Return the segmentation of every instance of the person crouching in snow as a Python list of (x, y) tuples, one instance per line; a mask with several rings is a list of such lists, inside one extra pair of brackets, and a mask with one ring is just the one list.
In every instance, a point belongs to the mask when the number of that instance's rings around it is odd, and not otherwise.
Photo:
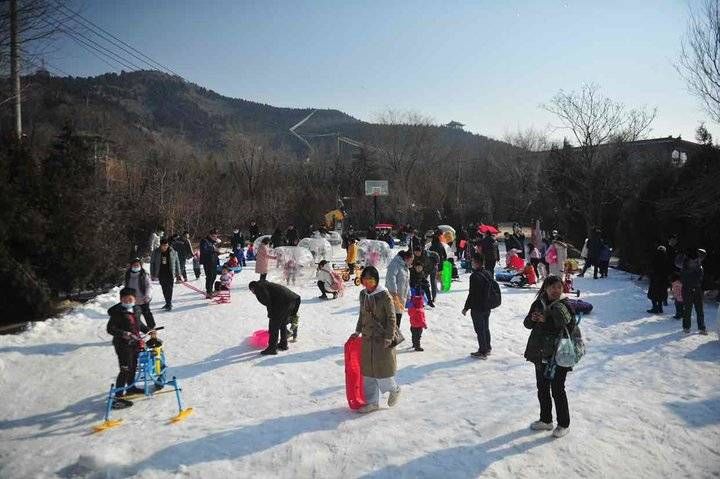
[(334, 286), (334, 282), (335, 282), (331, 265), (326, 260), (322, 260), (318, 265), (317, 276), (318, 279), (317, 284), (322, 294), (319, 298), (325, 300), (329, 299), (327, 295), (328, 293), (332, 294), (333, 299), (336, 299), (338, 294)]
[(357, 411), (363, 413), (368, 413), (379, 409), (379, 393), (389, 392), (388, 406), (392, 407), (399, 401), (400, 389), (395, 380), (395, 376), (397, 368), (395, 343), (397, 327), (394, 315), (393, 303), (390, 294), (386, 288), (379, 284), (379, 273), (375, 267), (369, 266), (362, 270), (361, 283), (364, 288), (360, 294), (360, 306), (359, 317), (355, 331), (350, 338), (362, 336), (362, 349), (361, 370), (364, 377), (365, 396), (367, 404)]
[(233, 271), (226, 265), (222, 268), (219, 281), (215, 281), (214, 290), (217, 291), (228, 291), (232, 282), (234, 275)]
[(301, 302), (301, 298), (290, 289), (282, 285), (263, 280), (264, 281), (253, 281), (249, 283), (249, 289), (256, 297), (260, 303), (266, 306), (269, 320), (269, 331), (270, 335), (268, 347), (259, 354), (265, 355), (276, 355), (278, 349), (282, 351), (288, 350), (288, 343), (287, 336), (288, 334), (287, 325), (293, 316), (297, 316)]
[(426, 317), (424, 307), (424, 301), (422, 292), (419, 294), (414, 294), (418, 291), (415, 291), (411, 299), (411, 305), (408, 310), (410, 320), (412, 339), (412, 343), (415, 351), (424, 351), (420, 343), (423, 330), (427, 328), (426, 321)]
[(112, 342), (118, 359), (119, 371), (115, 384), (115, 388), (127, 388), (118, 392), (112, 406), (115, 409), (131, 406), (133, 403), (122, 398), (127, 394), (134, 394), (143, 391), (134, 387), (135, 373), (137, 366), (137, 356), (140, 349), (140, 333), (146, 333), (150, 330), (141, 320), (142, 308), (136, 304), (136, 293), (134, 289), (126, 287), (120, 290), (120, 302), (111, 307), (107, 312), (110, 317), (106, 327), (107, 333), (113, 336)]

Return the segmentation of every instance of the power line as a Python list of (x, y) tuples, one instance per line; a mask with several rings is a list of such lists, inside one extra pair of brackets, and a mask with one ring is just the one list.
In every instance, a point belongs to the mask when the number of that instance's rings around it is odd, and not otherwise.
[[(175, 71), (153, 59), (93, 22), (85, 17), (62, 4), (56, 0), (53, 0), (56, 5), (67, 12), (72, 16), (72, 20), (88, 29), (93, 33), (107, 42), (129, 54), (138, 60), (148, 65), (153, 69), (160, 69), (177, 76), (181, 76)], [(112, 40), (107, 39), (109, 36)], [(66, 18), (70, 16), (66, 14)], [(82, 19), (82, 22), (77, 19)]]
[[(53, 17), (50, 19), (57, 23), (54, 25), (45, 20), (43, 20), (50, 28), (56, 28), (61, 32), (65, 34), (87, 49), (89, 48), (120, 65), (132, 71), (137, 70), (141, 70), (142, 68), (123, 57), (103, 46), (79, 32), (76, 31), (68, 27), (61, 21)], [(110, 65), (114, 70), (116, 66)]]

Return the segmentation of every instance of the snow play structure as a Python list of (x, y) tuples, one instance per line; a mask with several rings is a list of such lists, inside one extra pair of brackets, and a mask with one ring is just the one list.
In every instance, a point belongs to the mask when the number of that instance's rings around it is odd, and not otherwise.
[(296, 246), (285, 246), (273, 249), (276, 258), (275, 262), (275, 267), (269, 269), (269, 275), (273, 281), (294, 284), (299, 281), (305, 281), (315, 276), (316, 266), (314, 257), (310, 250), (304, 247)]
[(358, 263), (364, 267), (369, 266), (373, 266), (379, 269), (386, 268), (391, 259), (391, 251), (389, 246), (385, 241), (363, 239), (358, 244)]
[(308, 249), (312, 255), (316, 264), (323, 260), (331, 261), (333, 257), (333, 248), (329, 241), (323, 238), (302, 238), (296, 246)]

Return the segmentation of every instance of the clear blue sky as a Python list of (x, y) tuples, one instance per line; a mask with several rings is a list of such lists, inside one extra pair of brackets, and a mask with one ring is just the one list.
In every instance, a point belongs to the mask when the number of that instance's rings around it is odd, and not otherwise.
[[(557, 122), (537, 106), (549, 100), (559, 89), (574, 90), (584, 82), (597, 82), (608, 96), (632, 106), (659, 107), (652, 136), (676, 135), (692, 140), (696, 125), (708, 118), (673, 67), (688, 18), (688, 3), (683, 0), (606, 0), (366, 1), (117, 0), (76, 0), (70, 4), (94, 22), (173, 69), (187, 79), (224, 95), (282, 106), (336, 108), (369, 122), (386, 109), (411, 110), (431, 117), (440, 124), (454, 119), (466, 124), (467, 130), (499, 138), (508, 132), (532, 126), (543, 129)], [(73, 75), (86, 76), (109, 71), (109, 67), (71, 41), (63, 40), (47, 60)], [(562, 131), (550, 135), (562, 138)], [(717, 127), (708, 121), (710, 131)]]

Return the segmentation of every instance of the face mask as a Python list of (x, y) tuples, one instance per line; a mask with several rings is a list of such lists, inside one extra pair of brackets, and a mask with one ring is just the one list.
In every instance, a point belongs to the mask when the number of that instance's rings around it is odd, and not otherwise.
[(238, 234), (239, 232), (239, 230), (234, 230), (234, 234)]
[(130, 310), (131, 310), (134, 308), (135, 304), (134, 302), (132, 303), (122, 303), (122, 305), (125, 309)]
[(132, 266), (131, 271), (136, 273), (141, 271), (141, 267), (133, 267)]

